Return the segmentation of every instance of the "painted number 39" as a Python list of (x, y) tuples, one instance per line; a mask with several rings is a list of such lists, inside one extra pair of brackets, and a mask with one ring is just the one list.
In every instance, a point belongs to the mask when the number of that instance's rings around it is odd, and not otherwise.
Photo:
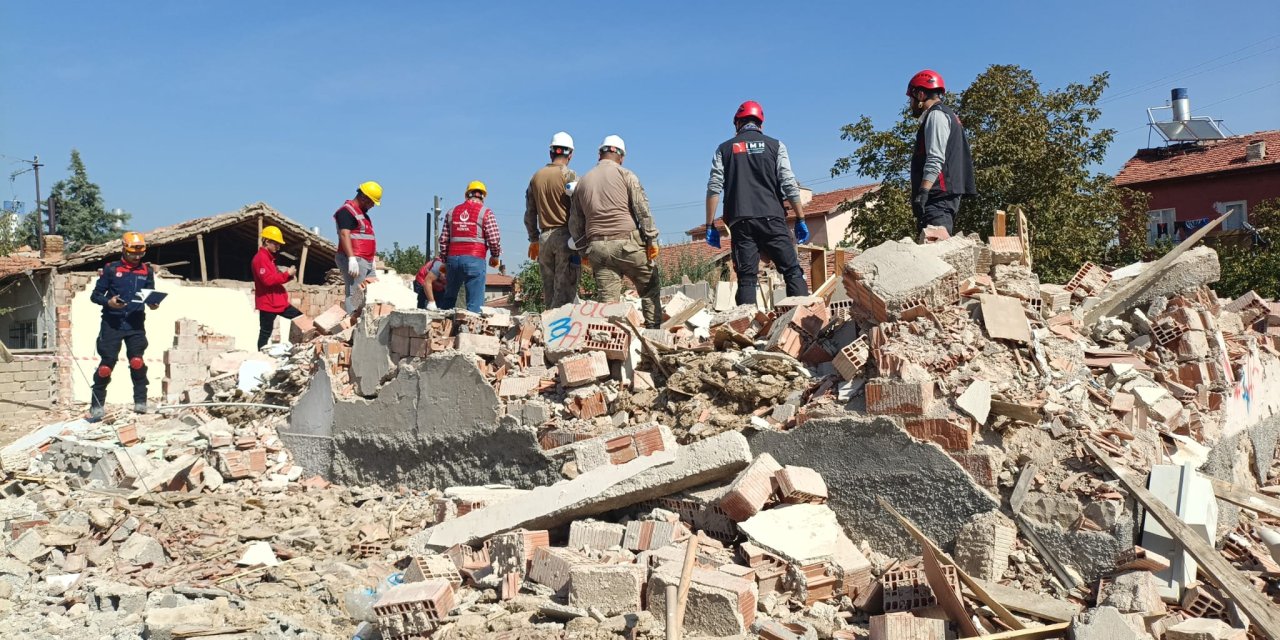
[(567, 317), (556, 320), (550, 324), (551, 333), (549, 338), (553, 341), (559, 341), (570, 332), (571, 324), (570, 318)]

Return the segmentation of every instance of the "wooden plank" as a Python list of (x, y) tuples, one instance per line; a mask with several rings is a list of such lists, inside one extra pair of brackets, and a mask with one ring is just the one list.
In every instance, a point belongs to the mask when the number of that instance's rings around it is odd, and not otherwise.
[(1039, 408), (1022, 404), (1009, 402), (993, 398), (991, 401), (991, 413), (997, 415), (1001, 415), (1012, 418), (1031, 425), (1038, 425), (1041, 421), (1041, 414)]
[(297, 280), (298, 284), (305, 284), (304, 279), (306, 268), (309, 249), (311, 242), (308, 238), (304, 243), (297, 269)]
[(1055, 622), (1070, 622), (1074, 616), (1082, 610), (1082, 606), (1067, 600), (1062, 600), (975, 578), (976, 582), (1003, 605), (1012, 611), (1022, 613), (1040, 619)]
[(1020, 205), (1016, 207), (1018, 226), (1018, 234), (1022, 247), (1022, 264), (1028, 268), (1032, 268), (1031, 244), (1029, 223), (1022, 207)]
[(1256, 590), (1251, 582), (1226, 560), (1214, 546), (1204, 540), (1169, 508), (1149, 491), (1133, 472), (1123, 467), (1089, 441), (1084, 441), (1083, 446), (1110, 472), (1115, 475), (1135, 499), (1145, 507), (1149, 516), (1154, 518), (1196, 561), (1200, 570), (1212, 578), (1243, 611), (1264, 635), (1272, 640), (1280, 640), (1280, 608)]
[(667, 330), (682, 325), (704, 308), (707, 304), (705, 300), (696, 300), (679, 313), (669, 319), (661, 325), (661, 330)]
[(1215, 494), (1219, 499), (1271, 517), (1280, 518), (1280, 501), (1272, 497), (1242, 488), (1236, 485), (1216, 478), (1205, 476), (1212, 482)]
[(955, 567), (957, 575), (963, 585), (971, 590), (977, 599), (990, 608), (1005, 625), (1015, 629), (1021, 629), (1025, 626), (1013, 614), (994, 598), (989, 595), (981, 586), (948, 556), (921, 530), (912, 522), (900, 513), (882, 497), (877, 496), (878, 503), (895, 518), (921, 546), (932, 552), (939, 562)]
[(994, 217), (992, 235), (994, 237), (1005, 237), (1006, 235), (1007, 215), (1005, 211), (1001, 210), (997, 210)]
[(960, 638), (976, 637), (980, 634), (964, 604), (960, 594), (955, 591), (947, 579), (939, 560), (932, 550), (926, 546), (923, 550), (923, 560), (926, 577), (933, 594), (949, 618), (959, 626)]
[(992, 339), (1006, 339), (1025, 344), (1031, 343), (1031, 333), (1030, 328), (1023, 305), (1017, 298), (993, 294), (979, 294), (984, 325)]
[(827, 263), (826, 257), (827, 253), (826, 249), (818, 247), (810, 251), (810, 281), (809, 285), (811, 290), (815, 290), (825, 283), (828, 278), (828, 274), (826, 273)]
[(1039, 556), (1047, 563), (1050, 569), (1061, 584), (1069, 590), (1074, 589), (1084, 582), (1075, 569), (1062, 563), (1043, 542), (1036, 530), (1022, 514), (1015, 513), (1015, 521), (1023, 535), (1036, 551)]
[(1114, 315), (1139, 297), (1170, 268), (1174, 260), (1201, 240), (1220, 224), (1227, 216), (1219, 216), (1198, 230), (1181, 243), (1158, 260), (1146, 267), (1143, 272), (1119, 289), (1106, 296), (1086, 312), (1083, 321), (1083, 326), (1087, 327), (1091, 326), (1104, 316)]
[(1066, 638), (1069, 632), (1070, 622), (1064, 622), (1051, 625), (1009, 631), (983, 636), (983, 640), (1047, 640), (1061, 638)]
[(203, 282), (208, 282), (208, 277), (204, 239), (204, 234), (197, 234), (198, 251), (200, 264), (201, 280)]
[(1021, 513), (1021, 508), (1029, 492), (1031, 483), (1038, 471), (1037, 465), (1033, 462), (1029, 462), (1023, 468), (1017, 480), (1009, 499), (1010, 508), (1014, 514)]

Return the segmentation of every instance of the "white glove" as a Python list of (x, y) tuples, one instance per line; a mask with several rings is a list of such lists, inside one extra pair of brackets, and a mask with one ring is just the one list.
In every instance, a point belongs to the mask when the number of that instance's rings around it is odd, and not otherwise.
[(576, 188), (577, 181), (566, 183), (565, 187), (566, 193), (571, 196), (572, 196)]
[(571, 236), (567, 241), (567, 245), (569, 249), (574, 250), (578, 250), (579, 248)]
[(358, 261), (356, 257), (348, 257), (347, 273), (352, 279), (356, 278), (359, 274), (359, 266)]
[(434, 301), (428, 301), (426, 309), (430, 311), (438, 311), (438, 307)]

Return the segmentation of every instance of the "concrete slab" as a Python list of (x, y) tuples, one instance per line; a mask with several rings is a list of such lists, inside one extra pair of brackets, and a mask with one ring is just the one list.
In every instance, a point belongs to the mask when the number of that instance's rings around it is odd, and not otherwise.
[(389, 344), (390, 330), (388, 317), (376, 318), (371, 314), (362, 315), (352, 334), (352, 344), (350, 373), (358, 395), (365, 397), (372, 397), (376, 395), (382, 378), (388, 374), (392, 367)]
[(992, 388), (991, 384), (984, 380), (976, 380), (955, 400), (959, 409), (971, 417), (981, 425), (985, 424), (989, 416), (991, 406)]
[(841, 530), (835, 513), (825, 505), (799, 504), (781, 506), (764, 511), (737, 525), (751, 542), (793, 563), (804, 566), (829, 561), (834, 557)]

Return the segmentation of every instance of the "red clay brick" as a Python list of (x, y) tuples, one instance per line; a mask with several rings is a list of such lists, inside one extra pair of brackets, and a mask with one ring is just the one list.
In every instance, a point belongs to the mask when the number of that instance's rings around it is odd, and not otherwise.
[(934, 382), (909, 382), (893, 380), (879, 379), (867, 384), (865, 388), (866, 410), (870, 414), (893, 415), (921, 415), (934, 403)]
[(774, 494), (773, 476), (781, 470), (781, 466), (768, 454), (763, 454), (758, 457), (734, 479), (729, 489), (720, 499), (720, 506), (729, 518), (737, 522), (745, 521), (760, 511)]
[(560, 382), (567, 387), (572, 387), (585, 385), (610, 376), (610, 370), (606, 355), (600, 351), (592, 351), (587, 353), (573, 355), (565, 357), (558, 361), (557, 366)]
[(950, 418), (906, 418), (904, 426), (911, 435), (919, 439), (934, 442), (938, 444), (948, 451), (965, 451), (973, 447), (973, 432), (968, 422), (954, 415)]

